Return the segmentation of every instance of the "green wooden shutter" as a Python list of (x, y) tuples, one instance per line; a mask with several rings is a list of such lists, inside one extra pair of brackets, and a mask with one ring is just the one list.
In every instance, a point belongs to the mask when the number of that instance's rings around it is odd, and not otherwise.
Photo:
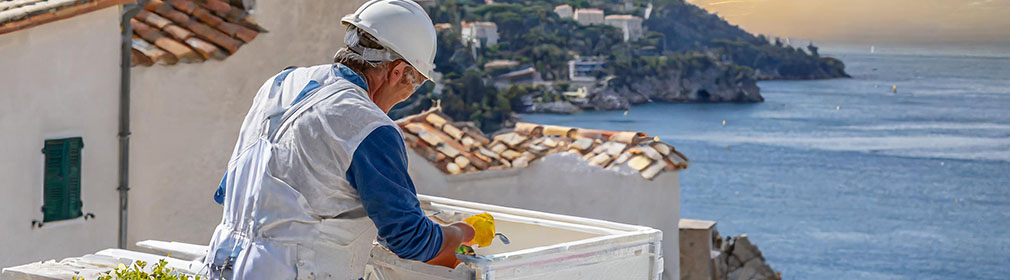
[(44, 222), (72, 219), (82, 216), (81, 185), (81, 151), (83, 147), (83, 141), (81, 137), (46, 140), (43, 149), (45, 156), (44, 199), (42, 210), (44, 214)]

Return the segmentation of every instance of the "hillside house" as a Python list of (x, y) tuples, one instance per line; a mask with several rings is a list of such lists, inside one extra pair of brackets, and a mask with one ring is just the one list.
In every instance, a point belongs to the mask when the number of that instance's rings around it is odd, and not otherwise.
[(576, 82), (596, 82), (596, 77), (600, 71), (604, 70), (605, 62), (600, 59), (587, 57), (579, 57), (568, 62), (569, 66), (569, 80)]
[(495, 86), (499, 88), (506, 88), (512, 85), (516, 85), (523, 84), (527, 85), (542, 82), (539, 72), (537, 72), (535, 68), (530, 67), (505, 73), (495, 77)]
[(574, 18), (579, 24), (586, 25), (603, 24), (605, 19), (603, 10), (594, 8), (581, 8), (574, 11)]
[(0, 174), (4, 179), (0, 186), (0, 204), (3, 210), (0, 216), (0, 247), (5, 250), (0, 256), (0, 267), (56, 256), (78, 255), (117, 245), (118, 205), (117, 187), (118, 129), (120, 81), (120, 6), (129, 2), (124, 0), (8, 1), (0, 1), (0, 81), (3, 89), (0, 104), (0, 143), (4, 144), (0, 152)]
[(624, 40), (626, 42), (640, 39), (644, 33), (642, 26), (643, 21), (640, 17), (629, 15), (610, 15), (605, 17), (605, 24), (616, 27), (622, 31)]
[(440, 32), (444, 30), (451, 30), (453, 27), (451, 23), (439, 23), (434, 25), (436, 32)]
[(574, 14), (572, 6), (565, 4), (563, 5), (559, 5), (554, 8), (554, 12), (561, 18), (566, 19), (573, 18)]
[[(488, 137), (470, 123), (453, 121), (436, 108), (398, 120), (408, 148), (409, 172), (419, 193), (447, 196), (458, 199), (570, 215), (643, 225), (663, 230), (663, 240), (678, 240), (679, 198), (679, 171), (688, 167), (689, 161), (671, 145), (641, 132), (606, 131), (526, 123), (519, 123), (514, 127)], [(676, 242), (664, 242), (664, 278), (677, 279), (672, 275), (679, 275), (679, 247)]]
[(479, 48), (491, 46), (498, 44), (499, 37), (497, 25), (493, 22), (465, 22), (461, 22), (462, 29), (461, 30), (461, 38), (464, 44), (472, 44), (476, 47)]

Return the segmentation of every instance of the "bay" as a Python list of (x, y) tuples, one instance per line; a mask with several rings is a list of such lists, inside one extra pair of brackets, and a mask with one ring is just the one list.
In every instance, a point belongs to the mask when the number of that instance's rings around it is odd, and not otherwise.
[(522, 121), (598, 129), (643, 131), (672, 144), (691, 159), (691, 166), (681, 173), (681, 217), (716, 221), (723, 235), (745, 233), (758, 245), (773, 268), (782, 272), (785, 279), (1006, 279), (1010, 273), (1010, 58), (995, 51), (982, 53), (914, 50), (878, 47), (875, 55), (862, 47), (828, 46), (821, 51), (844, 60), (853, 78), (811, 81), (768, 81), (759, 83), (767, 102), (752, 104), (641, 104), (626, 112), (588, 112), (572, 115), (522, 115)]

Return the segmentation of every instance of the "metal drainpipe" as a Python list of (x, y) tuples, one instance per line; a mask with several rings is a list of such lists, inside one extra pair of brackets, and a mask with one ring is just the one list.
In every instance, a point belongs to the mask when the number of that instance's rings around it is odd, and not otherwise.
[(144, 1), (138, 1), (138, 4), (128, 4), (124, 5), (121, 17), (121, 70), (119, 113), (119, 131), (118, 135), (119, 145), (119, 183), (117, 189), (119, 193), (119, 219), (118, 248), (125, 249), (127, 245), (127, 225), (129, 180), (129, 150), (130, 124), (130, 79), (132, 36), (133, 30), (130, 20), (138, 13)]

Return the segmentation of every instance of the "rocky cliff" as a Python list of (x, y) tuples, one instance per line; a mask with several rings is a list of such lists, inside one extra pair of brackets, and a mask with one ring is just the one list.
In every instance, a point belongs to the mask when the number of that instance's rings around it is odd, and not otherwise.
[(599, 110), (622, 110), (630, 108), (630, 105), (652, 102), (669, 102), (674, 103), (697, 102), (760, 102), (764, 100), (760, 93), (753, 71), (747, 68), (731, 65), (714, 65), (707, 67), (696, 68), (688, 67), (673, 67), (665, 70), (658, 75), (641, 77), (627, 82), (615, 82), (594, 91), (589, 103), (590, 107)]

